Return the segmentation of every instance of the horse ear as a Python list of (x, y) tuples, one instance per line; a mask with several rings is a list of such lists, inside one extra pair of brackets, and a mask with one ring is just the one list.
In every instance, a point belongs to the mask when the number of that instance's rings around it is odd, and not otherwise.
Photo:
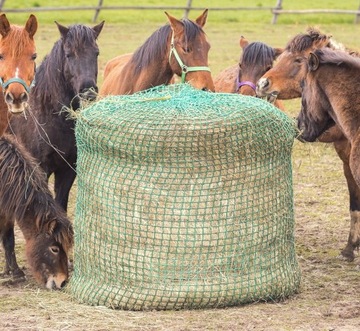
[(95, 30), (96, 38), (97, 38), (102, 30), (102, 29), (104, 25), (105, 21), (103, 21), (97, 25), (93, 27), (94, 32)]
[(38, 23), (36, 17), (32, 14), (31, 14), (28, 19), (25, 26), (25, 29), (29, 34), (30, 37), (32, 40), (36, 32), (38, 27)]
[(5, 14), (1, 14), (3, 15), (0, 15), (0, 33), (4, 38), (9, 33), (11, 29), (10, 24)]
[(319, 59), (315, 53), (311, 52), (309, 55), (308, 62), (308, 67), (310, 71), (316, 71), (319, 66)]
[(241, 36), (240, 39), (239, 43), (241, 48), (244, 50), (248, 45), (249, 43), (247, 39), (243, 36)]
[(208, 9), (205, 9), (204, 11), (195, 21), (199, 26), (204, 27), (205, 23), (206, 24), (208, 12)]
[(174, 17), (170, 15), (165, 11), (165, 13), (167, 16), (170, 23), (170, 25), (175, 34), (180, 33), (182, 30), (183, 32), (184, 27), (182, 22)]
[(56, 21), (55, 20), (55, 24), (56, 24), (61, 35), (64, 39), (65, 39), (69, 30), (70, 29), (60, 24)]
[(54, 233), (57, 226), (57, 221), (55, 220), (51, 220), (50, 222), (46, 223), (46, 229), (44, 229), (47, 234), (49, 235), (53, 235), (53, 233)]
[(281, 54), (284, 52), (284, 48), (273, 48), (275, 55), (275, 59)]

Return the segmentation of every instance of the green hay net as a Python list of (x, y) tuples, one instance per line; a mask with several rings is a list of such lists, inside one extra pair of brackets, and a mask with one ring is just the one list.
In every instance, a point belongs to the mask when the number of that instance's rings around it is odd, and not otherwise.
[(107, 97), (83, 110), (78, 117), (76, 131), (78, 150), (78, 185), (75, 224), (74, 270), (68, 289), (78, 301), (92, 305), (104, 305), (112, 308), (138, 310), (155, 309), (186, 309), (230, 306), (262, 300), (278, 300), (293, 294), (299, 288), (300, 272), (295, 253), (291, 155), (295, 135), (294, 122), (273, 106), (260, 99), (232, 94), (218, 94), (195, 90), (186, 84), (157, 87), (134, 95)]

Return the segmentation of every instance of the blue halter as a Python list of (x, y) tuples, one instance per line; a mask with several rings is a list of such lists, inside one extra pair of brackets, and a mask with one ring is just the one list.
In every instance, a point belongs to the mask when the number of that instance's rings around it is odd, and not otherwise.
[(35, 81), (33, 80), (29, 87), (25, 81), (20, 78), (16, 78), (16, 77), (10, 79), (5, 82), (4, 82), (2, 78), (0, 76), (0, 85), (4, 91), (11, 83), (18, 83), (22, 85), (29, 94), (31, 89), (35, 84)]

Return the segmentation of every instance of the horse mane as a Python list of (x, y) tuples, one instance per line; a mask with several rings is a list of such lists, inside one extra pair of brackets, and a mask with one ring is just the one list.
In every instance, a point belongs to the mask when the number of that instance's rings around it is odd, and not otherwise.
[(314, 50), (314, 54), (318, 57), (320, 63), (325, 64), (333, 64), (338, 65), (338, 66), (343, 64), (345, 65), (356, 66), (360, 68), (360, 62), (359, 58), (355, 57), (352, 55), (344, 51), (339, 51), (333, 50), (329, 48), (322, 48), (320, 49)]
[(60, 96), (68, 96), (74, 93), (67, 93), (64, 90), (68, 85), (63, 74), (64, 72), (64, 59), (65, 57), (64, 46), (75, 51), (84, 45), (92, 42), (96, 45), (96, 34), (92, 28), (80, 24), (76, 24), (70, 26), (65, 39), (62, 37), (54, 43), (52, 50), (46, 55), (38, 68), (37, 67), (35, 78), (35, 85), (32, 92), (32, 107), (36, 108), (36, 105), (40, 100), (41, 104), (59, 104), (64, 103)]
[(38, 233), (42, 233), (46, 232), (52, 235), (56, 241), (60, 243), (66, 251), (73, 245), (73, 231), (72, 226), (65, 213), (53, 198), (48, 186), (45, 173), (23, 146), (18, 143), (12, 135), (5, 135), (0, 138), (0, 212), (8, 218), (16, 218), (19, 224), (26, 222), (24, 226), (29, 228), (29, 218), (33, 218), (34, 227)]
[(11, 57), (18, 57), (24, 53), (24, 50), (30, 47), (33, 47), (34, 43), (34, 39), (30, 38), (28, 32), (22, 27), (15, 25), (11, 25), (11, 28), (8, 34), (4, 37), (0, 37), (1, 42), (3, 43), (3, 47), (5, 47), (11, 51)]
[[(138, 75), (143, 68), (149, 66), (154, 59), (160, 59), (165, 57), (169, 44), (165, 42), (167, 39), (171, 31), (171, 28), (169, 24), (166, 24), (154, 32), (150, 36), (134, 53), (132, 57), (131, 61), (134, 66), (135, 70), (135, 74)], [(184, 24), (185, 38), (185, 42), (193, 42), (199, 33), (204, 33), (203, 29), (199, 25), (188, 19), (184, 18), (180, 20)]]
[(240, 63), (246, 65), (252, 65), (255, 63), (264, 66), (269, 65), (267, 64), (272, 63), (275, 57), (275, 52), (273, 48), (261, 42), (252, 42), (246, 46), (243, 51), (242, 57)]
[(301, 33), (292, 38), (287, 44), (285, 48), (285, 50), (291, 52), (291, 53), (302, 52), (312, 48), (316, 43), (324, 43), (324, 46), (328, 46), (329, 40), (330, 42), (331, 35), (322, 34), (318, 29), (311, 27), (309, 27), (306, 33)]

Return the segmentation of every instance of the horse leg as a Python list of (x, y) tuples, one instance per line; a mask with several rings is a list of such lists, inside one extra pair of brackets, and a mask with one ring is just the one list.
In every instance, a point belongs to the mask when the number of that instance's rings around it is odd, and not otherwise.
[(349, 194), (350, 202), (350, 230), (347, 244), (345, 248), (341, 251), (341, 255), (348, 261), (353, 261), (355, 257), (354, 251), (360, 244), (360, 189), (355, 180), (352, 172), (350, 166), (350, 158), (351, 144), (347, 139), (343, 139), (338, 141), (334, 142), (334, 146), (337, 153), (340, 158), (343, 162), (343, 169), (345, 177), (347, 182)]
[(62, 206), (65, 211), (67, 211), (67, 207), (69, 198), (70, 190), (76, 177), (76, 174), (73, 169), (72, 169), (68, 167), (66, 168), (68, 169), (57, 172), (55, 172), (55, 181), (54, 186), (55, 196), (55, 200)]
[(12, 222), (8, 222), (5, 227), (2, 231), (2, 242), (5, 252), (5, 266), (3, 274), (5, 276), (11, 276), (15, 279), (25, 278), (25, 274), (19, 267), (16, 260), (15, 249), (15, 242), (14, 227)]

